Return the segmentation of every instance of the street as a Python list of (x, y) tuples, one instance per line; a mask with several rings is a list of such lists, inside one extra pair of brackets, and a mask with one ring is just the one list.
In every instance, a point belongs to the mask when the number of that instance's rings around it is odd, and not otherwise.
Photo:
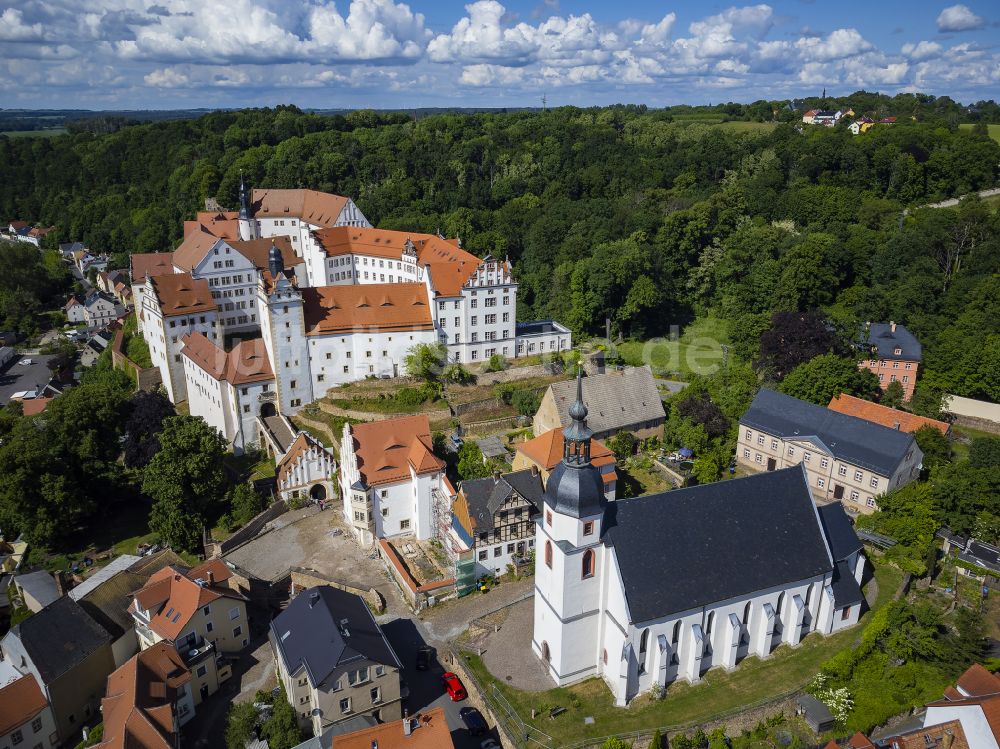
[[(33, 354), (25, 356), (16, 357), (0, 374), (0, 406), (6, 405), (14, 393), (27, 390), (37, 391), (44, 387), (51, 379), (51, 372), (48, 368), (47, 363), (52, 357), (48, 355)], [(29, 359), (33, 362), (29, 365), (22, 365), (18, 362)]]

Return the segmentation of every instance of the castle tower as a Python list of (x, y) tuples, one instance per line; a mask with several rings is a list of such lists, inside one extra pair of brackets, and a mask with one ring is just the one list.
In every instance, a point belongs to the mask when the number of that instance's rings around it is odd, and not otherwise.
[(312, 383), (308, 348), (305, 332), (303, 297), (291, 279), (285, 274), (282, 252), (273, 242), (268, 254), (268, 270), (260, 273), (258, 287), (258, 304), (262, 335), (275, 377), (276, 389), (276, 410), (289, 415), (313, 400)]
[(248, 197), (243, 178), (242, 171), (240, 177), (240, 206), (238, 222), (238, 227), (240, 239), (245, 241), (259, 238), (258, 235), (256, 222), (253, 217)]
[(587, 408), (582, 399), (582, 377), (578, 374), (576, 400), (568, 412), (573, 422), (564, 430), (564, 457), (549, 476), (543, 497), (543, 511), (537, 522), (536, 545), (533, 650), (546, 664), (553, 679), (561, 686), (599, 674), (603, 657), (600, 639), (603, 579), (606, 573), (606, 555), (601, 540), (607, 504), (600, 472), (590, 461), (592, 431), (586, 424)]

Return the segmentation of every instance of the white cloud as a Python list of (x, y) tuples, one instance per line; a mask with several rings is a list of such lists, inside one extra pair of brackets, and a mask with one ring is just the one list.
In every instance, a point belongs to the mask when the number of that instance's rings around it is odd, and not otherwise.
[(857, 30), (852, 29), (839, 29), (832, 32), (824, 38), (818, 39), (811, 37), (801, 39), (796, 43), (805, 59), (819, 61), (829, 61), (841, 59), (872, 50), (873, 46), (863, 38)]
[(955, 32), (982, 29), (985, 25), (985, 20), (977, 15), (967, 6), (963, 4), (957, 4), (943, 9), (937, 19), (938, 30), (944, 32)]
[(6, 8), (0, 16), (0, 41), (39, 41), (43, 39), (43, 28), (41, 23), (25, 24), (22, 11), (15, 8)]
[(660, 21), (654, 24), (646, 24), (641, 27), (641, 32), (640, 43), (659, 45), (665, 44), (669, 39), (676, 21), (676, 13), (670, 12), (665, 15)]
[(904, 55), (910, 59), (917, 61), (937, 57), (941, 54), (943, 47), (936, 42), (924, 41), (923, 40), (915, 44), (911, 43), (907, 43), (903, 45), (901, 50)]
[(151, 72), (144, 76), (145, 83), (155, 88), (174, 88), (186, 86), (189, 82), (188, 77), (184, 74), (173, 68), (163, 68)]

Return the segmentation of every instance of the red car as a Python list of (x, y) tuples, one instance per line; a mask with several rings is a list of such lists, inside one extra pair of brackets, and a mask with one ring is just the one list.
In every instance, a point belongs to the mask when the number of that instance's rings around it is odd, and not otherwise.
[(467, 693), (465, 688), (456, 674), (452, 672), (445, 672), (442, 677), (445, 688), (451, 700), (456, 702), (466, 699)]

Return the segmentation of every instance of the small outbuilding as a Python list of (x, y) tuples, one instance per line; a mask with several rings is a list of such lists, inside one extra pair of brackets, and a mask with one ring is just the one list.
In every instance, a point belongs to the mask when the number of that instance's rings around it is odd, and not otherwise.
[(837, 723), (827, 706), (811, 695), (805, 694), (798, 698), (796, 713), (803, 718), (812, 730), (818, 734), (831, 730)]

